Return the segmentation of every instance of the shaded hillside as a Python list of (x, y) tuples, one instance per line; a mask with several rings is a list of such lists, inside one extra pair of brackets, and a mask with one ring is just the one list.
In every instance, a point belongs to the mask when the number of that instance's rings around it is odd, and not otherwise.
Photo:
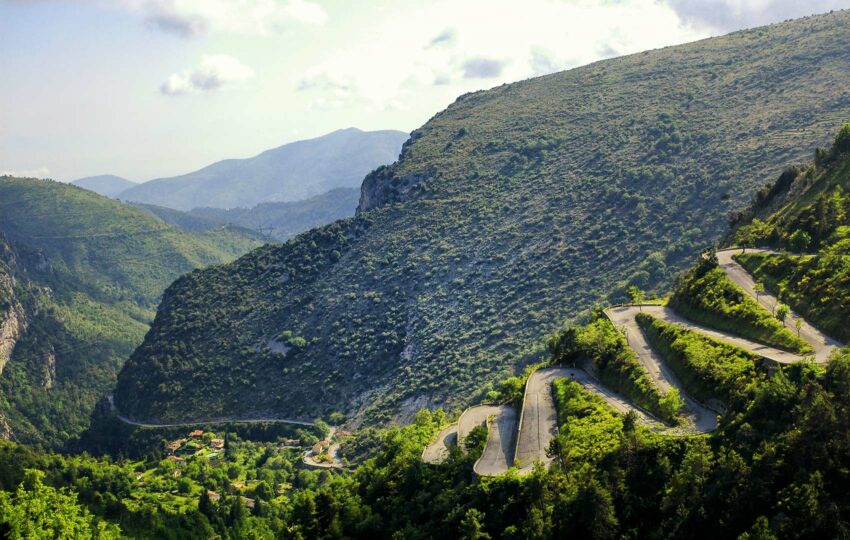
[(71, 184), (94, 192), (107, 197), (115, 197), (120, 193), (137, 185), (136, 183), (121, 177), (113, 175), (101, 175), (95, 176), (87, 177), (72, 181)]
[(409, 137), (406, 133), (395, 131), (364, 132), (355, 128), (336, 131), (318, 138), (291, 143), (247, 159), (229, 159), (215, 163), (197, 171), (176, 177), (153, 180), (127, 190), (119, 194), (122, 200), (152, 204), (184, 210), (200, 207), (228, 208), (251, 207), (263, 202), (295, 201), (311, 197), (339, 187), (358, 187), (365, 174), (380, 165), (390, 163), (396, 159), (402, 144)]
[(717, 240), (725, 230), (727, 214), (775, 174), (777, 167), (810, 156), (815, 144), (826, 143), (849, 116), (850, 13), (842, 12), (750, 30), (686, 45), (619, 58), (462, 97), (414, 133), (396, 165), (377, 170), (363, 182), (360, 216), (303, 234), (282, 246), (262, 248), (232, 264), (182, 277), (167, 292), (150, 334), (121, 372), (115, 398), (122, 411), (139, 419), (187, 419), (197, 415), (275, 413), (308, 417), (336, 409), (378, 420), (408, 415), (418, 407), (467, 403), (490, 382), (535, 356), (534, 345), (559, 324), (600, 301), (621, 299), (628, 284), (650, 289), (665, 286), (699, 248)]
[(108, 393), (124, 360), (142, 340), (165, 287), (183, 273), (199, 267), (228, 261), (260, 244), (255, 238), (224, 227), (199, 234), (188, 234), (128, 206), (80, 188), (56, 182), (0, 176), (0, 322), (7, 347), (0, 360), (5, 366), (0, 375), (0, 417), (4, 418), (13, 437), (23, 441), (58, 445), (84, 429), (95, 402)]
[(338, 188), (304, 200), (289, 202), (262, 203), (251, 208), (235, 208), (230, 210), (218, 208), (197, 208), (189, 212), (190, 215), (245, 227), (264, 232), (279, 240), (284, 241), (304, 231), (330, 223), (339, 219), (354, 216), (361, 190), (353, 188)]

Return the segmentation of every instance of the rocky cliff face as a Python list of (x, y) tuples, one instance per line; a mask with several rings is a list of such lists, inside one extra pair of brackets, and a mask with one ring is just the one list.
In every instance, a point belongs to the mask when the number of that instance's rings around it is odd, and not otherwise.
[(26, 321), (23, 310), (15, 298), (13, 290), (13, 278), (0, 266), (0, 375), (10, 359), (15, 346), (19, 338), (26, 329)]
[(399, 163), (410, 155), (411, 145), (423, 135), (423, 128), (413, 132), (408, 140), (403, 144), (401, 153), (397, 162), (390, 165), (381, 166), (367, 175), (361, 185), (361, 195), (357, 210), (358, 214), (370, 209), (404, 200), (408, 194), (412, 192), (432, 175), (426, 174), (405, 174), (399, 172)]

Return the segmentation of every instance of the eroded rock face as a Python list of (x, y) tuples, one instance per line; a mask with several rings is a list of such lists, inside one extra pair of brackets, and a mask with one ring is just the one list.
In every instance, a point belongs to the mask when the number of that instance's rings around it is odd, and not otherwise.
[(26, 329), (26, 322), (22, 308), (14, 297), (12, 286), (12, 277), (0, 270), (0, 306), (7, 305), (0, 313), (0, 375), (10, 359), (17, 341)]
[(11, 427), (4, 416), (0, 413), (0, 439), (14, 440), (14, 435), (13, 431)]
[(48, 390), (54, 387), (56, 376), (56, 359), (55, 352), (52, 350), (46, 353), (43, 367), (42, 380), (42, 387)]
[(361, 196), (357, 210), (358, 214), (370, 209), (404, 200), (406, 195), (428, 178), (428, 176), (418, 174), (396, 175), (394, 168), (390, 166), (384, 166), (377, 169), (366, 176), (361, 186)]

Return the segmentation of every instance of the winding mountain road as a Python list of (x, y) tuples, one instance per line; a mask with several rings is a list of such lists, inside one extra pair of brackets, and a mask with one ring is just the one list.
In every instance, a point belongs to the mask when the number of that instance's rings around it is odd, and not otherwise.
[(753, 341), (728, 334), (690, 321), (680, 316), (669, 307), (656, 305), (645, 305), (641, 306), (629, 306), (610, 308), (605, 311), (611, 321), (618, 327), (628, 327), (627, 337), (631, 341), (635, 329), (640, 330), (635, 318), (638, 314), (642, 312), (669, 323), (682, 327), (735, 346), (762, 357), (784, 364), (795, 363), (804, 360), (802, 356)]
[[(773, 312), (774, 308), (781, 302), (777, 297), (766, 291), (757, 295), (755, 291), (755, 279), (738, 263), (733, 259), (734, 255), (744, 252), (749, 253), (778, 254), (778, 252), (770, 250), (749, 248), (745, 250), (737, 249), (729, 249), (716, 252), (719, 266), (731, 280), (769, 311)], [(784, 325), (796, 333), (796, 320), (801, 320), (801, 327), (799, 333), (800, 338), (807, 342), (815, 351), (815, 361), (819, 363), (825, 363), (833, 351), (844, 346), (839, 342), (833, 339), (823, 333), (792, 311), (784, 320)]]
[(432, 464), (438, 464), (443, 462), (449, 455), (449, 446), (457, 446), (457, 433), (458, 425), (454, 423), (445, 428), (439, 433), (435, 442), (425, 447), (422, 455), (422, 459), (425, 463)]
[[(473, 468), (480, 477), (505, 473), (513, 464), (519, 466), (520, 474), (527, 474), (537, 461), (547, 466), (555, 459), (547, 455), (549, 444), (559, 430), (552, 385), (555, 380), (567, 377), (579, 383), (588, 391), (600, 397), (613, 408), (623, 414), (633, 411), (638, 414), (638, 420), (654, 431), (674, 435), (712, 432), (717, 428), (718, 414), (689, 396), (661, 355), (652, 348), (636, 320), (638, 313), (645, 313), (659, 319), (741, 348), (761, 357), (783, 364), (803, 361), (802, 356), (696, 324), (680, 316), (669, 307), (657, 305), (630, 305), (606, 309), (604, 313), (615, 326), (625, 331), (628, 344), (657, 388), (664, 393), (675, 387), (685, 402), (683, 413), (687, 421), (687, 426), (670, 428), (605, 387), (583, 369), (556, 367), (537, 370), (527, 380), (518, 429), (513, 409), (505, 406), (483, 406), (470, 408), (462, 415), (457, 424), (443, 430), (433, 444), (428, 446), (423, 453), (423, 460), (429, 463), (440, 463), (448, 454), (448, 447), (454, 434), (461, 443), (470, 430), (490, 418), (488, 425), (488, 440), (484, 452)], [(717, 251), (719, 266), (731, 280), (771, 312), (779, 300), (767, 292), (756, 296), (754, 279), (732, 257), (738, 250)], [(814, 348), (816, 361), (825, 362), (831, 353), (843, 345), (825, 335), (803, 320), (799, 335)], [(795, 331), (798, 316), (792, 313), (784, 323)], [(515, 448), (510, 452), (514, 432), (516, 436)], [(773, 253), (766, 250), (749, 250), (758, 252)]]
[(501, 405), (499, 414), (488, 418), (488, 438), (483, 453), (473, 466), (473, 471), (480, 476), (490, 476), (504, 473), (512, 466), (514, 459), (514, 450), (517, 431), (517, 414), (515, 408), (507, 405)]
[[(708, 433), (717, 428), (717, 412), (713, 411), (689, 396), (670, 367), (666, 363), (661, 355), (652, 348), (643, 332), (635, 319), (638, 313), (644, 312), (668, 320), (665, 316), (675, 316), (670, 309), (660, 306), (623, 306), (605, 310), (606, 315), (617, 328), (626, 328), (626, 338), (629, 346), (635, 353), (647, 374), (662, 393), (666, 393), (672, 388), (677, 389), (681, 398), (686, 402), (682, 414), (687, 422), (687, 430), (699, 433)], [(668, 310), (672, 315), (667, 314)]]
[(536, 370), (528, 379), (523, 401), (523, 407), (515, 453), (515, 464), (519, 466), (521, 475), (532, 471), (535, 462), (540, 462), (547, 466), (555, 459), (547, 455), (547, 450), (551, 441), (558, 432), (557, 413), (552, 385), (558, 378), (569, 378), (579, 383), (591, 393), (600, 397), (615, 409), (624, 414), (633, 411), (637, 414), (640, 422), (656, 428), (663, 425), (643, 411), (603, 386), (585, 371), (577, 368), (554, 367)]

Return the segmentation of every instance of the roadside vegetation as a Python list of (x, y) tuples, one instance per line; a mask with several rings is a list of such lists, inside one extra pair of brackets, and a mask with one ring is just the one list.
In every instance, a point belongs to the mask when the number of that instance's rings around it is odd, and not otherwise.
[(759, 370), (757, 365), (760, 359), (746, 351), (670, 323), (655, 318), (646, 314), (638, 314), (636, 319), (641, 328), (645, 332), (650, 343), (665, 359), (690, 394), (704, 402), (713, 399), (719, 399), (727, 405), (734, 402), (743, 402), (751, 398), (756, 387), (766, 377)]
[(772, 314), (729, 279), (721, 269), (717, 268), (717, 260), (712, 252), (691, 270), (685, 273), (677, 283), (668, 305), (676, 311), (692, 321), (735, 335), (778, 348), (802, 354), (811, 353), (811, 347), (786, 327), (778, 317), (784, 313), (777, 305), (777, 312)]
[(553, 335), (549, 340), (549, 347), (553, 361), (557, 363), (581, 365), (581, 361), (590, 361), (604, 384), (668, 423), (675, 423), (677, 414), (684, 402), (675, 389), (666, 395), (661, 393), (648, 377), (635, 354), (629, 347), (624, 336), (602, 313), (598, 313), (594, 321), (582, 327), (569, 327)]
[(579, 383), (568, 378), (556, 379), (552, 386), (557, 409), (559, 432), (552, 442), (550, 452), (558, 457), (565, 468), (569, 469), (581, 466), (582, 464), (602, 461), (618, 450), (623, 439), (622, 434), (627, 430), (632, 432), (637, 429), (634, 416), (625, 417), (607, 405), (603, 399), (586, 391)]

